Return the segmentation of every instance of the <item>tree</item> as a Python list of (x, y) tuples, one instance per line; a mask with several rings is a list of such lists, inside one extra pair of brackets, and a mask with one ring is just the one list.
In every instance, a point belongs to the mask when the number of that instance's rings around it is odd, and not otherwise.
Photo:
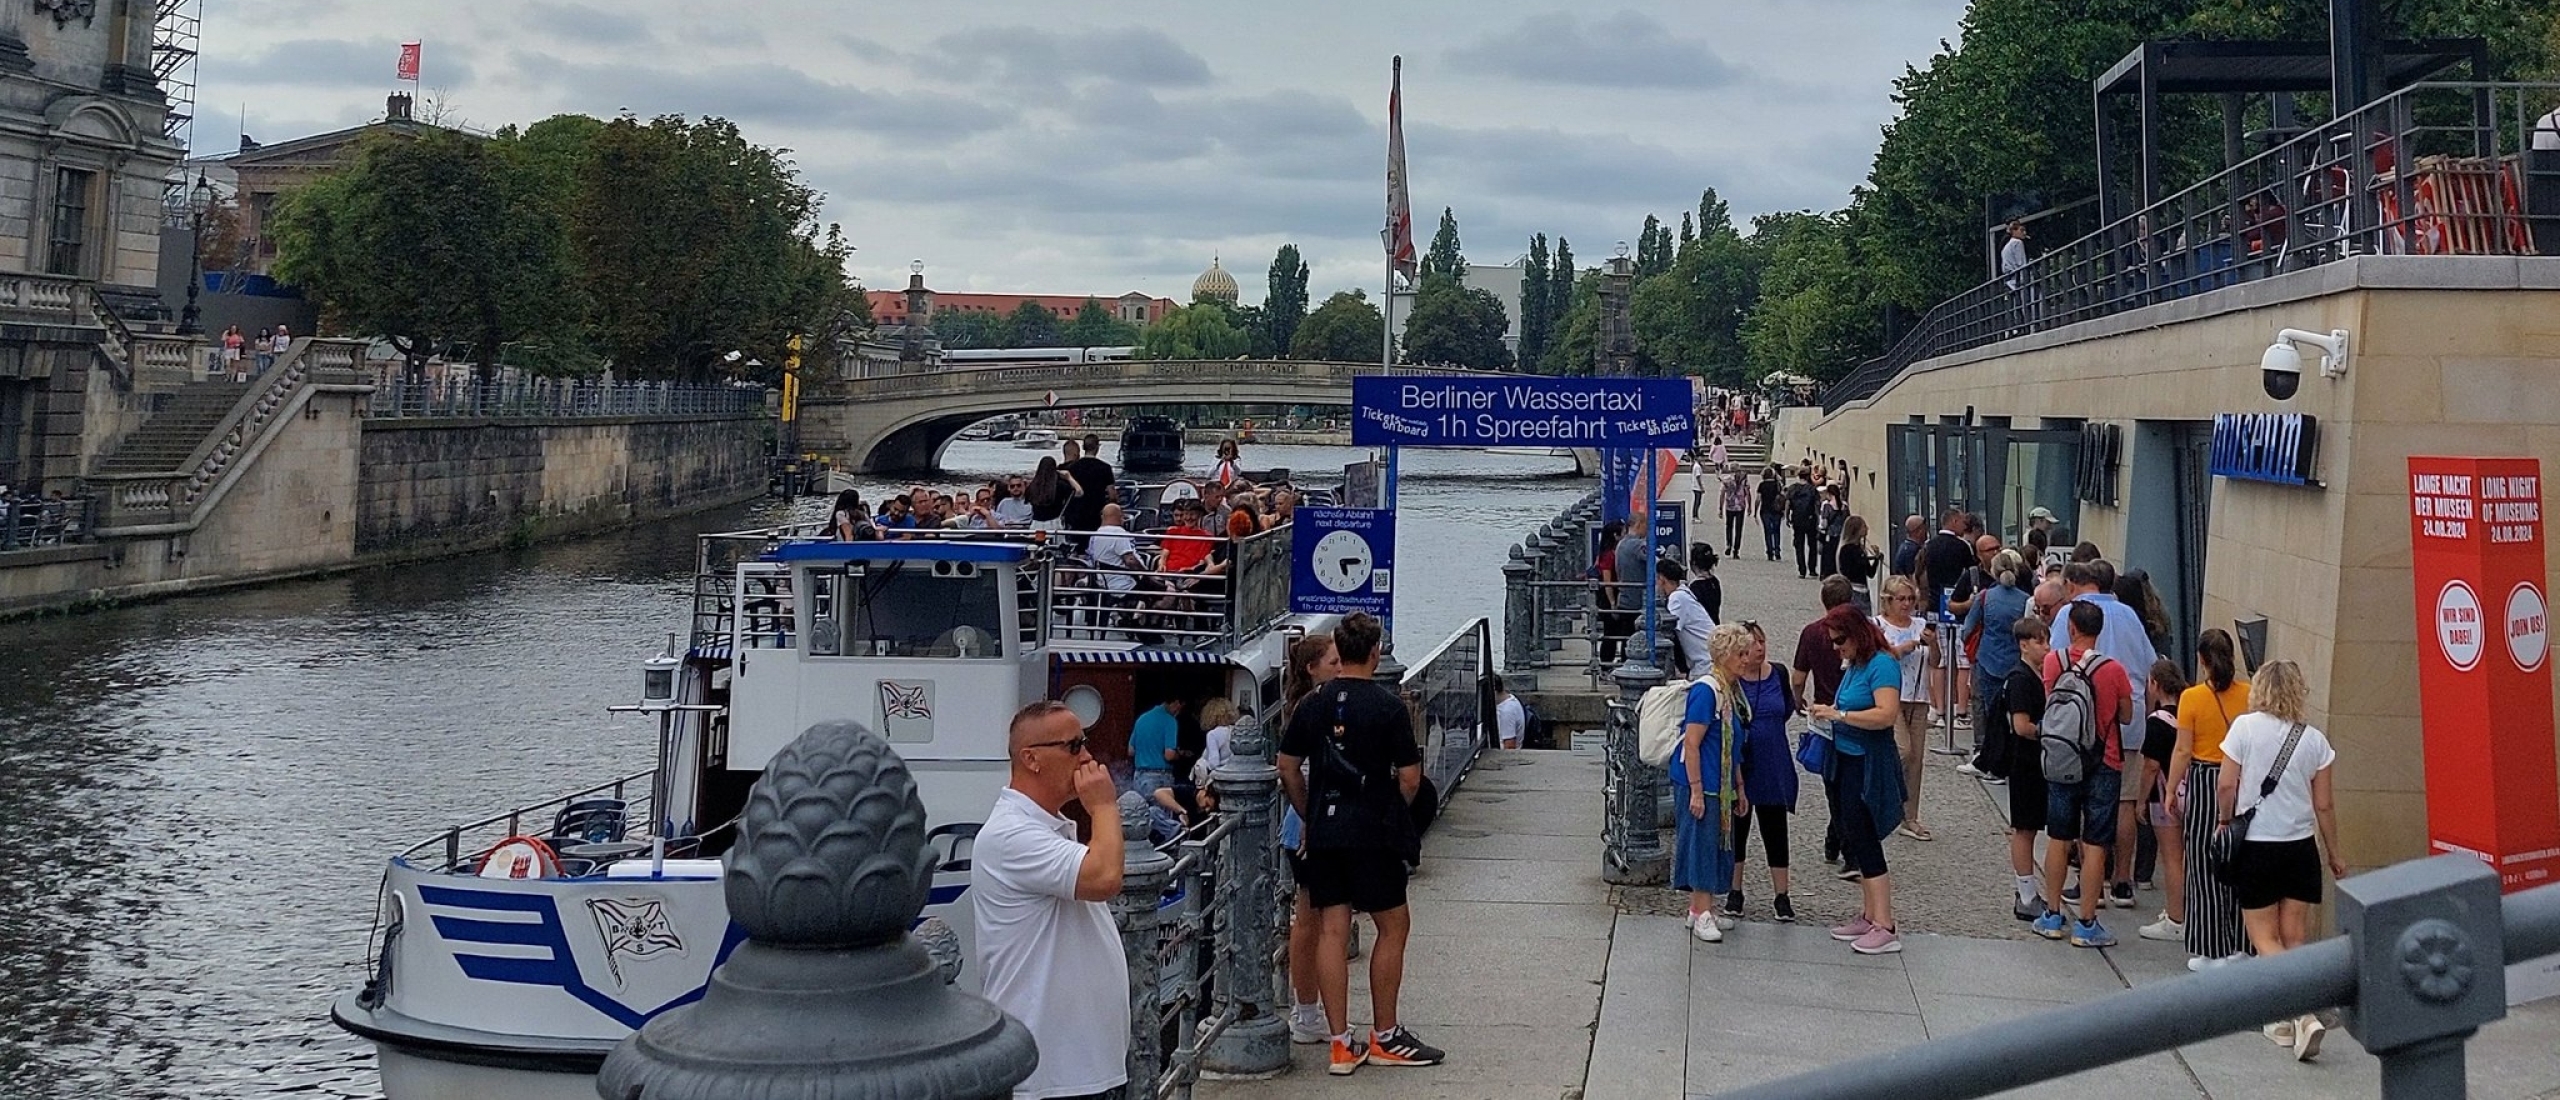
[(1383, 318), (1377, 306), (1366, 299), (1364, 291), (1355, 290), (1333, 294), (1298, 327), (1288, 351), (1292, 359), (1338, 362), (1375, 362), (1383, 346)]
[(1599, 298), (1596, 282), (1584, 280), (1571, 289), (1571, 298), (1563, 315), (1559, 318), (1541, 366), (1541, 373), (1564, 376), (1590, 376), (1594, 371), (1598, 340)]
[(1550, 260), (1545, 234), (1539, 233), (1531, 239), (1521, 286), (1521, 332), (1517, 355), (1519, 363), (1534, 370), (1540, 364), (1552, 330), (1552, 313), (1549, 302)]
[(1751, 250), (1729, 230), (1702, 237), (1674, 261), (1668, 271), (1635, 287), (1630, 304), (1630, 319), (1649, 371), (1699, 374), (1731, 384), (1744, 378), (1744, 358), (1738, 334), (1752, 302), (1755, 279)]
[(1063, 344), (1062, 325), (1050, 309), (1031, 299), (1025, 299), (1004, 317), (1005, 346), (1015, 348), (1055, 347)]
[(513, 143), (440, 130), (409, 138), (378, 136), (364, 141), (349, 166), (326, 174), (287, 196), (275, 216), (279, 276), (313, 296), (333, 328), (388, 340), (415, 376), (436, 353), (467, 353), (485, 378), (492, 374), (507, 342), (570, 324), (562, 309), (565, 274), (559, 209)]
[(1252, 338), (1233, 324), (1225, 308), (1215, 301), (1200, 301), (1168, 312), (1165, 317), (1146, 329), (1138, 345), (1137, 358), (1154, 360), (1229, 359), (1249, 354)]
[(1564, 332), (1567, 314), (1579, 303), (1576, 284), (1577, 272), (1568, 240), (1559, 235), (1550, 271), (1546, 302), (1549, 319), (1540, 369), (1548, 373), (1569, 373), (1555, 368), (1554, 348)]
[(1845, 374), (1875, 342), (1874, 311), (1859, 307), (1866, 296), (1859, 267), (1852, 256), (1852, 228), (1843, 214), (1788, 213), (1755, 218), (1752, 247), (1762, 255), (1758, 298), (1740, 333), (1750, 378), (1755, 381), (1780, 371), (1829, 382)]
[(1285, 354), (1293, 342), (1295, 333), (1307, 314), (1309, 269), (1295, 244), (1284, 244), (1279, 248), (1269, 269), (1267, 294), (1262, 306), (1264, 329), (1271, 355)]
[(1458, 226), (1451, 208), (1444, 207), (1437, 231), (1419, 265), (1419, 276), (1425, 280), (1436, 274), (1463, 278), (1465, 271), (1465, 260), (1462, 254)]
[(1656, 216), (1648, 214), (1640, 231), (1633, 263), (1635, 280), (1640, 282), (1668, 270), (1671, 260), (1670, 235)]
[(1696, 239), (1696, 230), (1693, 215), (1685, 210), (1682, 214), (1678, 240), (1678, 252), (1685, 252), (1691, 247)]
[(1005, 318), (993, 314), (947, 309), (935, 311), (928, 319), (927, 324), (944, 348), (956, 350), (996, 349), (1012, 347)]
[(1448, 363), (1479, 369), (1499, 369), (1511, 365), (1513, 356), (1503, 342), (1509, 323), (1499, 299), (1487, 291), (1465, 287), (1455, 276), (1434, 274), (1424, 279), (1403, 334), (1406, 361), (1417, 363)]
[(1065, 327), (1061, 335), (1062, 345), (1086, 348), (1136, 346), (1141, 338), (1138, 327), (1116, 317), (1096, 299), (1088, 297), (1081, 306), (1076, 317)]

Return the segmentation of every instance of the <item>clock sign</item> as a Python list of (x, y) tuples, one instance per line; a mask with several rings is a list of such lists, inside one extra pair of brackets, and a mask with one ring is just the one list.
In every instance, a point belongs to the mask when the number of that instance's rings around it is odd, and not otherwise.
[(1393, 545), (1393, 514), (1380, 509), (1301, 508), (1293, 515), (1293, 561), (1290, 609), (1297, 613), (1344, 614), (1361, 611), (1385, 616), (1390, 606)]

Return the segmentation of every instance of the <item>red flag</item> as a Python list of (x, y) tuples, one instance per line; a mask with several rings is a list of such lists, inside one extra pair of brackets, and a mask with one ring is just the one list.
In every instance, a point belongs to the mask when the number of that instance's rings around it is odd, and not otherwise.
[(401, 44), (397, 66), (397, 79), (414, 83), (420, 79), (422, 47), (422, 42), (411, 41)]
[(1394, 59), (1390, 101), (1389, 142), (1387, 173), (1387, 223), (1383, 234), (1387, 253), (1394, 270), (1409, 279), (1417, 277), (1418, 267), (1407, 183), (1407, 173), (1402, 130), (1400, 81), (1401, 59), (1399, 55)]

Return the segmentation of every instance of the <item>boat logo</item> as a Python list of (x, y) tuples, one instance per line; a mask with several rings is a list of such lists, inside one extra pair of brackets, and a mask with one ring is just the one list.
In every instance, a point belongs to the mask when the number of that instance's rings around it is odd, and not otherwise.
[(645, 959), (664, 952), (684, 955), (685, 947), (667, 914), (663, 899), (644, 897), (617, 899), (593, 898), (586, 901), (605, 948), (606, 960), (617, 984), (625, 984), (620, 963), (625, 955), (637, 959)]
[(934, 683), (929, 681), (911, 683), (884, 679), (877, 684), (882, 731), (885, 737), (892, 742), (922, 742), (932, 740), (934, 717)]

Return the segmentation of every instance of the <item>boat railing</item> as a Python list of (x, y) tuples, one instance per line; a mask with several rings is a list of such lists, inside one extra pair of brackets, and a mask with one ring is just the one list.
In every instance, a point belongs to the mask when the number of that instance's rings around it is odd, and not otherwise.
[[(1055, 565), (1050, 590), (1050, 637), (1063, 640), (1132, 640), (1144, 643), (1196, 647), (1230, 643), (1263, 630), (1287, 613), (1289, 533), (1285, 526), (1234, 541), (1216, 535), (1184, 536), (1136, 532), (1125, 536), (1134, 549), (1135, 564), (1100, 562), (1090, 558), (1090, 539)], [(1208, 567), (1215, 543), (1232, 542), (1223, 574), (1164, 567), (1169, 552), (1178, 548), (1201, 552), (1200, 566)]]
[[(429, 872), (453, 872), (466, 868), (507, 838), (535, 834), (548, 841), (560, 812), (575, 803), (609, 800), (620, 805), (622, 839), (639, 839), (652, 833), (655, 769), (641, 771), (538, 803), (521, 806), (481, 819), (453, 826), (399, 854), (400, 859)], [(683, 844), (689, 847), (701, 838), (684, 839)], [(525, 833), (528, 823), (537, 831), (533, 834)]]

